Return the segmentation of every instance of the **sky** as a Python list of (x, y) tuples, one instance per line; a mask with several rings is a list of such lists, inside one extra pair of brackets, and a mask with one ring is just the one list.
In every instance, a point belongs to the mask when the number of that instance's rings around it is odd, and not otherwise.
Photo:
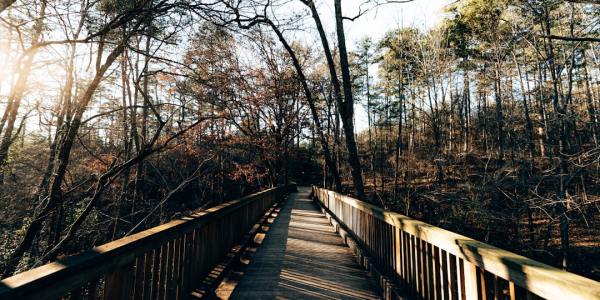
[[(348, 21), (344, 22), (347, 43), (350, 50), (354, 50), (357, 43), (360, 39), (369, 36), (374, 42), (383, 37), (385, 33), (393, 29), (405, 27), (415, 27), (425, 31), (436, 26), (443, 20), (444, 16), (443, 8), (456, 0), (415, 0), (411, 2), (399, 4), (387, 4), (371, 11), (352, 22)], [(356, 105), (355, 110), (356, 132), (360, 132), (366, 129), (368, 124), (366, 111), (362, 105)], [(349, 16), (355, 15), (358, 10), (358, 6), (366, 0), (342, 0), (345, 15)], [(333, 15), (334, 10), (333, 5), (333, 1), (323, 1), (320, 5), (319, 10), (323, 13)], [(333, 24), (327, 24), (327, 26), (333, 26)]]
[[(445, 17), (442, 10), (446, 5), (457, 0), (415, 0), (411, 2), (388, 4), (373, 8), (356, 20), (344, 22), (347, 45), (350, 51), (354, 50), (357, 43), (360, 39), (369, 36), (373, 41), (377, 41), (387, 32), (393, 29), (404, 27), (416, 27), (424, 31), (435, 26)], [(327, 31), (331, 37), (330, 42), (334, 42), (333, 36), (335, 35), (334, 12), (333, 1), (329, 0), (317, 1), (318, 9)], [(30, 77), (30, 81), (35, 81), (37, 85), (52, 85), (62, 82), (57, 76), (62, 75), (62, 71), (56, 74), (48, 73), (48, 69), (40, 68), (38, 72), (33, 72)], [(387, 0), (343, 0), (342, 4), (345, 16), (353, 16), (357, 14), (359, 6), (364, 3), (382, 2)], [(367, 126), (367, 115), (363, 105), (358, 104), (355, 108), (356, 132), (363, 131)], [(7, 72), (13, 72), (12, 68), (0, 68), (0, 94), (8, 93), (11, 82), (1, 79), (8, 78)], [(320, 43), (316, 31), (307, 30), (304, 34), (299, 32), (297, 37), (309, 43), (314, 43), (318, 48)], [(0, 66), (8, 57), (8, 51), (2, 47), (0, 42)], [(297, 1), (292, 2), (302, 8), (307, 9)], [(307, 25), (313, 25), (309, 17)], [(292, 10), (288, 5), (285, 9)], [(372, 74), (376, 73), (374, 69)], [(84, 61), (82, 64), (87, 65)], [(85, 49), (81, 51), (89, 51)]]
[[(450, 0), (415, 0), (411, 2), (399, 4), (387, 4), (376, 9), (371, 10), (365, 15), (352, 22), (346, 20), (345, 25), (347, 39), (351, 47), (355, 45), (357, 41), (366, 36), (370, 36), (373, 40), (377, 40), (382, 37), (388, 31), (392, 29), (406, 27), (415, 27), (424, 30), (434, 27), (440, 23), (444, 16), (443, 8), (454, 1)], [(344, 0), (343, 5), (347, 8), (346, 15), (351, 15), (357, 13), (356, 8), (365, 0)], [(325, 6), (321, 8), (325, 11)], [(330, 11), (333, 12), (333, 6)]]

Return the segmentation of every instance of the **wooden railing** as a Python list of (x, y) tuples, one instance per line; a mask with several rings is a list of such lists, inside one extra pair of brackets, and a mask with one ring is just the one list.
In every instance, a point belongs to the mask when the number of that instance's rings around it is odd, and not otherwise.
[(454, 233), (325, 189), (313, 187), (313, 195), (333, 216), (359, 245), (375, 262), (376, 266), (396, 282), (403, 294), (411, 299), (536, 299), (541, 298), (563, 300), (586, 299), (600, 299), (600, 283), (547, 265), (464, 236)]
[(0, 299), (180, 299), (187, 299), (208, 273), (213, 269), (274, 203), (293, 190), (296, 186), (289, 185), (274, 188), (223, 204), (178, 220), (173, 221), (97, 247), (78, 255), (73, 256), (30, 270), (0, 281)]

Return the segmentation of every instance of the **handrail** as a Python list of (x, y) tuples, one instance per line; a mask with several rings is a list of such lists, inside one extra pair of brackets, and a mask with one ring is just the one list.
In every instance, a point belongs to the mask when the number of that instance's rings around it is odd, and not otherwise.
[(0, 299), (54, 299), (67, 296), (71, 299), (96, 299), (100, 297), (107, 299), (186, 299), (207, 273), (222, 260), (227, 253), (269, 208), (284, 195), (296, 188), (293, 184), (273, 188), (222, 204), (180, 219), (110, 242), (87, 251), (16, 275), (0, 281)]
[(536, 298), (555, 299), (600, 299), (600, 282), (595, 281), (542, 263), (464, 236), (407, 217), (332, 191), (313, 186), (313, 195), (345, 228), (360, 245), (389, 276), (393, 277), (402, 289), (411, 297), (425, 299), (532, 299)]

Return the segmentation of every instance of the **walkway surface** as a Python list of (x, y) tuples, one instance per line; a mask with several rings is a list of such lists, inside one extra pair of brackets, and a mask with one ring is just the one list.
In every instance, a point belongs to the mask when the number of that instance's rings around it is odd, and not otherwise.
[(317, 205), (309, 198), (310, 188), (299, 187), (299, 192), (289, 196), (271, 227), (235, 286), (228, 291), (221, 291), (220, 295), (227, 295), (231, 299), (380, 299), (368, 274), (358, 265), (352, 252), (342, 241)]

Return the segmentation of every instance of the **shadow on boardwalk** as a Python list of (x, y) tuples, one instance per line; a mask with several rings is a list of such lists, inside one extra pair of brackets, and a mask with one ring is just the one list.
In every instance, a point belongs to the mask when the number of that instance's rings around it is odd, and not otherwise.
[(278, 216), (275, 220), (262, 243), (233, 290), (225, 293), (230, 295), (230, 299), (379, 299), (375, 286), (366, 272), (356, 262), (350, 249), (344, 245), (317, 205), (309, 197), (310, 189), (299, 187), (299, 193), (292, 194), (282, 206)]

